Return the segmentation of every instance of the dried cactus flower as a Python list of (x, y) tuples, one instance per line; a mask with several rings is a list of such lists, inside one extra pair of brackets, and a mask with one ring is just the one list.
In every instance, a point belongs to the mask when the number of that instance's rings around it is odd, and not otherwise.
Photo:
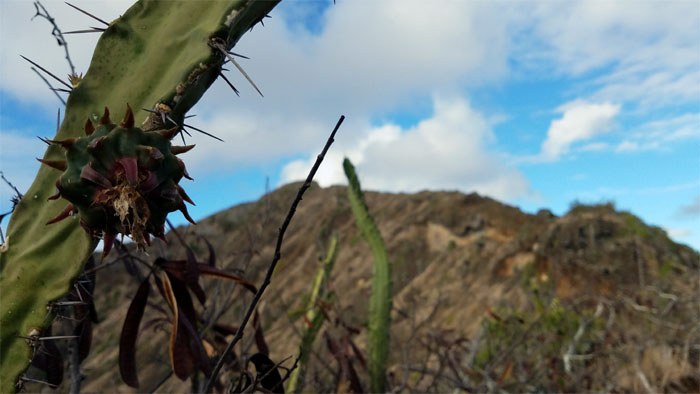
[(176, 155), (189, 151), (193, 146), (172, 146), (170, 141), (178, 131), (177, 127), (166, 130), (144, 131), (134, 125), (134, 115), (128, 104), (123, 121), (118, 124), (112, 123), (107, 107), (97, 127), (88, 119), (84, 127), (85, 137), (60, 141), (48, 140), (52, 144), (60, 145), (65, 151), (66, 159), (55, 161), (37, 159), (44, 164), (64, 172), (56, 183), (57, 193), (48, 199), (64, 198), (70, 202), (61, 213), (46, 224), (56, 223), (76, 213), (79, 217), (81, 226), (93, 237), (103, 236), (104, 241), (103, 257), (109, 253), (117, 234), (129, 235), (141, 249), (150, 244), (151, 236), (163, 237), (166, 217), (169, 212), (180, 210), (189, 221), (194, 223), (188, 212), (184, 202), (194, 204), (178, 183), (183, 176), (189, 178), (183, 162)]

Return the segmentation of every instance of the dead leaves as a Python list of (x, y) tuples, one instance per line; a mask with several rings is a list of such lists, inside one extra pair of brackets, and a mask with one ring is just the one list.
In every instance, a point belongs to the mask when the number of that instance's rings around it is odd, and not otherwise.
[[(191, 250), (187, 249), (187, 260), (167, 260), (159, 257), (155, 260), (152, 271), (141, 283), (132, 300), (123, 325), (120, 341), (119, 368), (123, 381), (131, 387), (139, 388), (136, 363), (136, 345), (142, 320), (147, 306), (151, 306), (157, 312), (166, 316), (152, 319), (145, 324), (141, 332), (150, 327), (168, 322), (170, 333), (168, 348), (171, 366), (174, 374), (181, 380), (185, 380), (198, 370), (208, 377), (212, 374), (211, 358), (216, 355), (215, 342), (205, 340), (199, 332), (204, 322), (194, 305), (192, 293), (203, 307), (207, 298), (205, 290), (199, 283), (200, 276), (236, 282), (253, 294), (258, 290), (253, 283), (239, 276), (216, 268), (213, 248), (209, 245), (209, 256), (207, 264), (198, 262)], [(255, 338), (260, 354), (266, 355), (268, 351), (256, 311), (255, 318)], [(153, 284), (167, 305), (165, 309), (149, 301)], [(216, 322), (212, 327), (213, 332), (221, 332), (224, 327), (226, 334), (235, 334), (236, 329)]]
[(132, 387), (138, 388), (139, 384), (136, 371), (135, 358), (135, 347), (139, 328), (145, 309), (150, 291), (150, 283), (147, 277), (139, 287), (129, 307), (123, 326), (120, 339), (119, 366), (122, 379), (128, 385)]

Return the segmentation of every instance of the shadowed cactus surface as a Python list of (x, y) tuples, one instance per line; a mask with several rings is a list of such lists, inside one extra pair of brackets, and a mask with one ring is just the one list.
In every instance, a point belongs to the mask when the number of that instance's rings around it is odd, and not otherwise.
[[(0, 252), (0, 366), (0, 392), (16, 391), (18, 379), (33, 357), (32, 349), (22, 337), (51, 324), (53, 311), (47, 311), (48, 303), (63, 296), (71, 289), (87, 258), (95, 249), (100, 231), (107, 241), (118, 233), (131, 235), (137, 243), (147, 243), (148, 236), (162, 234), (162, 223), (168, 211), (181, 208), (186, 197), (176, 185), (184, 170), (174, 156), (168, 140), (153, 131), (182, 126), (185, 115), (221, 73), (225, 50), (231, 49), (242, 35), (265, 17), (278, 2), (265, 0), (177, 1), (140, 0), (106, 28), (99, 39), (89, 68), (80, 81), (73, 81), (62, 124), (42, 159), (43, 163), (33, 183), (16, 207), (8, 225), (7, 240)], [(99, 123), (105, 107), (115, 110), (124, 108), (127, 102), (135, 109), (148, 108), (156, 113), (138, 112), (127, 118), (124, 125), (112, 125), (111, 121)], [(99, 125), (90, 136), (86, 136), (86, 119)], [(69, 206), (55, 194), (57, 180), (61, 196), (72, 202)], [(46, 223), (64, 216), (66, 220), (47, 226)], [(160, 166), (154, 165), (158, 155), (164, 155)], [(79, 225), (82, 219), (90, 234), (86, 234)], [(117, 142), (116, 134), (123, 134), (124, 144)], [(142, 196), (157, 192), (152, 201)], [(88, 152), (89, 143), (95, 144), (93, 153)], [(76, 209), (80, 217), (68, 217)], [(65, 171), (62, 176), (54, 167)]]

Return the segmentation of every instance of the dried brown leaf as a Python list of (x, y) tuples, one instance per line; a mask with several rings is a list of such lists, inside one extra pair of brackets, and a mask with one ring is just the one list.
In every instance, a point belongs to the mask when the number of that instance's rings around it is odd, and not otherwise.
[(506, 366), (498, 381), (498, 385), (501, 386), (510, 376), (512, 372), (513, 365), (513, 361), (509, 361)]
[(186, 336), (180, 328), (180, 317), (178, 304), (172, 286), (169, 276), (166, 272), (162, 272), (161, 277), (163, 292), (173, 314), (171, 334), (169, 344), (169, 354), (171, 362), (171, 366), (174, 373), (177, 377), (184, 381), (194, 372), (195, 367), (195, 363), (190, 351), (189, 345), (186, 340)]
[(135, 348), (139, 326), (143, 316), (150, 290), (150, 283), (147, 277), (139, 287), (129, 307), (123, 326), (120, 340), (119, 363), (120, 373), (123, 381), (131, 387), (138, 388), (139, 386), (135, 363)]
[(210, 266), (206, 264), (199, 263), (198, 266), (200, 271), (200, 275), (205, 276), (215, 277), (216, 278), (230, 280), (240, 284), (253, 293), (257, 293), (257, 289), (253, 283), (243, 278), (238, 276), (218, 269)]
[(254, 363), (257, 373), (257, 378), (260, 379), (260, 385), (265, 389), (275, 393), (284, 393), (284, 389), (281, 376), (275, 363), (266, 355), (262, 353), (256, 353), (250, 357), (250, 361)]
[(87, 314), (84, 319), (75, 327), (74, 334), (79, 337), (78, 341), (79, 345), (79, 361), (81, 362), (86, 359), (89, 354), (92, 342), (93, 333), (92, 326), (92, 321), (88, 318)]
[(269, 348), (266, 343), (261, 323), (260, 324), (259, 314), (257, 310), (255, 310), (253, 320), (253, 324), (255, 331), (254, 336), (257, 348), (261, 354), (269, 355)]

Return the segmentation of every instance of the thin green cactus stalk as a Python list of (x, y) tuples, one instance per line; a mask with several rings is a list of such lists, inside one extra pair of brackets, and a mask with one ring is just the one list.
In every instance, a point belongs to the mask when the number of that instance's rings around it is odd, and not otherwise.
[(349, 182), (348, 189), (348, 197), (350, 201), (351, 209), (355, 217), (356, 223), (372, 252), (374, 259), (374, 267), (370, 302), (368, 343), (369, 347), (369, 367), (371, 392), (382, 393), (386, 391), (386, 370), (388, 359), (390, 335), (390, 326), (392, 302), (391, 277), (391, 266), (382, 237), (373, 219), (370, 215), (353, 165), (347, 157), (343, 163), (344, 170)]
[[(138, 131), (137, 135), (166, 128), (165, 120), (181, 125), (187, 112), (199, 99), (220, 74), (225, 50), (232, 48), (241, 36), (264, 17), (279, 2), (266, 0), (174, 1), (153, 1), (141, 0), (136, 3), (102, 33), (87, 72), (82, 80), (71, 81), (74, 86), (68, 98), (63, 122), (42, 160), (42, 165), (32, 185), (15, 209), (8, 226), (7, 239), (0, 252), (0, 377), (0, 392), (13, 392), (18, 379), (32, 357), (32, 348), (21, 336), (41, 337), (41, 331), (51, 323), (52, 317), (47, 311), (48, 303), (66, 294), (72, 287), (84, 263), (96, 246), (98, 239), (80, 228), (78, 218), (69, 216), (61, 222), (47, 226), (47, 222), (71, 212), (62, 199), (46, 200), (52, 196), (60, 173), (51, 167), (70, 170), (70, 163), (66, 164), (65, 141), (84, 139), (90, 128), (86, 123), (98, 122), (106, 108), (121, 112), (129, 105), (135, 109), (148, 108), (156, 113), (137, 111), (130, 121), (128, 115), (119, 127)], [(108, 222), (105, 228), (91, 228), (93, 235), (109, 234)], [(159, 235), (156, 227), (145, 224), (141, 230)], [(161, 141), (159, 151), (168, 153), (169, 141)], [(130, 175), (130, 164), (124, 161), (121, 172)], [(109, 150), (115, 152), (135, 151), (122, 147)], [(99, 122), (101, 126), (112, 129), (111, 122)], [(140, 145), (151, 137), (137, 137)], [(79, 174), (77, 178), (91, 179), (91, 175)], [(145, 147), (157, 158), (158, 154), (151, 148)], [(60, 197), (71, 199), (63, 192)], [(100, 160), (99, 152), (93, 159)]]
[(305, 372), (307, 366), (312, 345), (323, 324), (324, 318), (320, 308), (319, 301), (330, 302), (330, 297), (324, 290), (329, 277), (334, 265), (337, 254), (337, 236), (333, 235), (330, 241), (325, 259), (321, 263), (321, 265), (317, 271), (310, 296), (306, 307), (305, 322), (299, 353), (299, 362), (298, 366), (292, 373), (286, 391), (290, 393), (302, 392)]

